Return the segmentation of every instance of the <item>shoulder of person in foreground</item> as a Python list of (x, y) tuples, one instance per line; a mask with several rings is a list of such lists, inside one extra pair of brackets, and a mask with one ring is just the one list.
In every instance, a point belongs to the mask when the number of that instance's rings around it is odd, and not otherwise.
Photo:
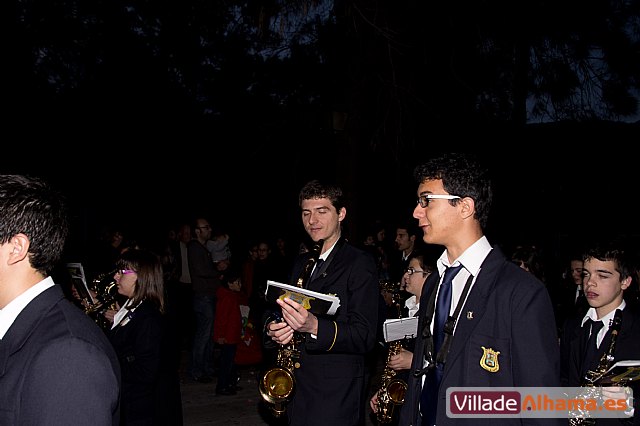
[(120, 372), (118, 365), (113, 363), (105, 349), (85, 339), (72, 336), (64, 336), (47, 343), (35, 356), (26, 368), (24, 384), (21, 390), (21, 409), (32, 424), (65, 425), (71, 422), (75, 424), (112, 425), (119, 415)]

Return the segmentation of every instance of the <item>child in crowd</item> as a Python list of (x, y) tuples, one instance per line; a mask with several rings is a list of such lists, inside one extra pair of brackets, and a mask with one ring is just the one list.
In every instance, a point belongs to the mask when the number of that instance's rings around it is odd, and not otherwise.
[(238, 389), (236, 385), (238, 376), (235, 362), (234, 360), (238, 344), (241, 340), (242, 322), (240, 307), (240, 292), (242, 285), (239, 274), (235, 269), (227, 271), (221, 285), (216, 292), (217, 301), (214, 325), (214, 342), (220, 345), (221, 349), (219, 363), (219, 372), (215, 395), (234, 395)]

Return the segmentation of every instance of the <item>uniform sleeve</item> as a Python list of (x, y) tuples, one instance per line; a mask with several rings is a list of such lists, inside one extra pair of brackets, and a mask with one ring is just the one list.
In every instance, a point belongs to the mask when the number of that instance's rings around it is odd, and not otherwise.
[(549, 295), (542, 285), (533, 287), (523, 284), (523, 290), (515, 293), (512, 305), (512, 340), (514, 379), (515, 385), (523, 387), (555, 387), (560, 386), (560, 350), (552, 305)]

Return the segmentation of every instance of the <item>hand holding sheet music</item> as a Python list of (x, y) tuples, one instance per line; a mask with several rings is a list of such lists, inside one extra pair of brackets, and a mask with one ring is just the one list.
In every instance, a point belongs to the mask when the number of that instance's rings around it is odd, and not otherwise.
[(83, 267), (81, 263), (67, 263), (66, 266), (68, 272), (71, 279), (71, 281), (79, 296), (83, 300), (85, 300), (89, 303), (94, 303), (95, 301), (92, 296), (88, 288)]
[(266, 300), (271, 303), (276, 303), (277, 298), (281, 300), (287, 297), (304, 306), (308, 311), (318, 315), (322, 314), (333, 315), (336, 313), (340, 305), (340, 301), (338, 297), (334, 295), (320, 293), (313, 291), (270, 280), (268, 280), (265, 295)]

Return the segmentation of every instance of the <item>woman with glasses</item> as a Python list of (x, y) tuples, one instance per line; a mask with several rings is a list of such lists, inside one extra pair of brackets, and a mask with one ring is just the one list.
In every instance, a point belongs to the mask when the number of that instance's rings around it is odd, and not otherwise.
[(114, 276), (119, 293), (127, 299), (118, 311), (110, 310), (104, 314), (112, 323), (111, 329), (106, 332), (117, 353), (122, 368), (121, 425), (182, 425), (182, 414), (178, 372), (175, 368), (171, 355), (167, 321), (165, 314), (165, 293), (162, 267), (159, 257), (150, 251), (138, 249), (130, 249), (123, 253), (116, 264), (117, 269)]
[[(408, 266), (405, 270), (401, 282), (402, 288), (412, 295), (404, 302), (404, 317), (410, 317), (417, 316), (419, 308), (422, 291), (427, 278), (435, 268), (426, 258), (422, 251), (414, 251), (410, 256), (408, 260)], [(413, 357), (413, 348), (415, 343), (415, 339), (406, 339), (399, 353), (391, 356), (387, 365), (391, 369), (396, 372), (397, 377), (407, 382), (407, 378)], [(370, 400), (370, 406), (375, 414), (378, 410), (378, 392), (376, 392)], [(396, 415), (393, 420), (393, 424), (397, 424), (398, 417)]]

